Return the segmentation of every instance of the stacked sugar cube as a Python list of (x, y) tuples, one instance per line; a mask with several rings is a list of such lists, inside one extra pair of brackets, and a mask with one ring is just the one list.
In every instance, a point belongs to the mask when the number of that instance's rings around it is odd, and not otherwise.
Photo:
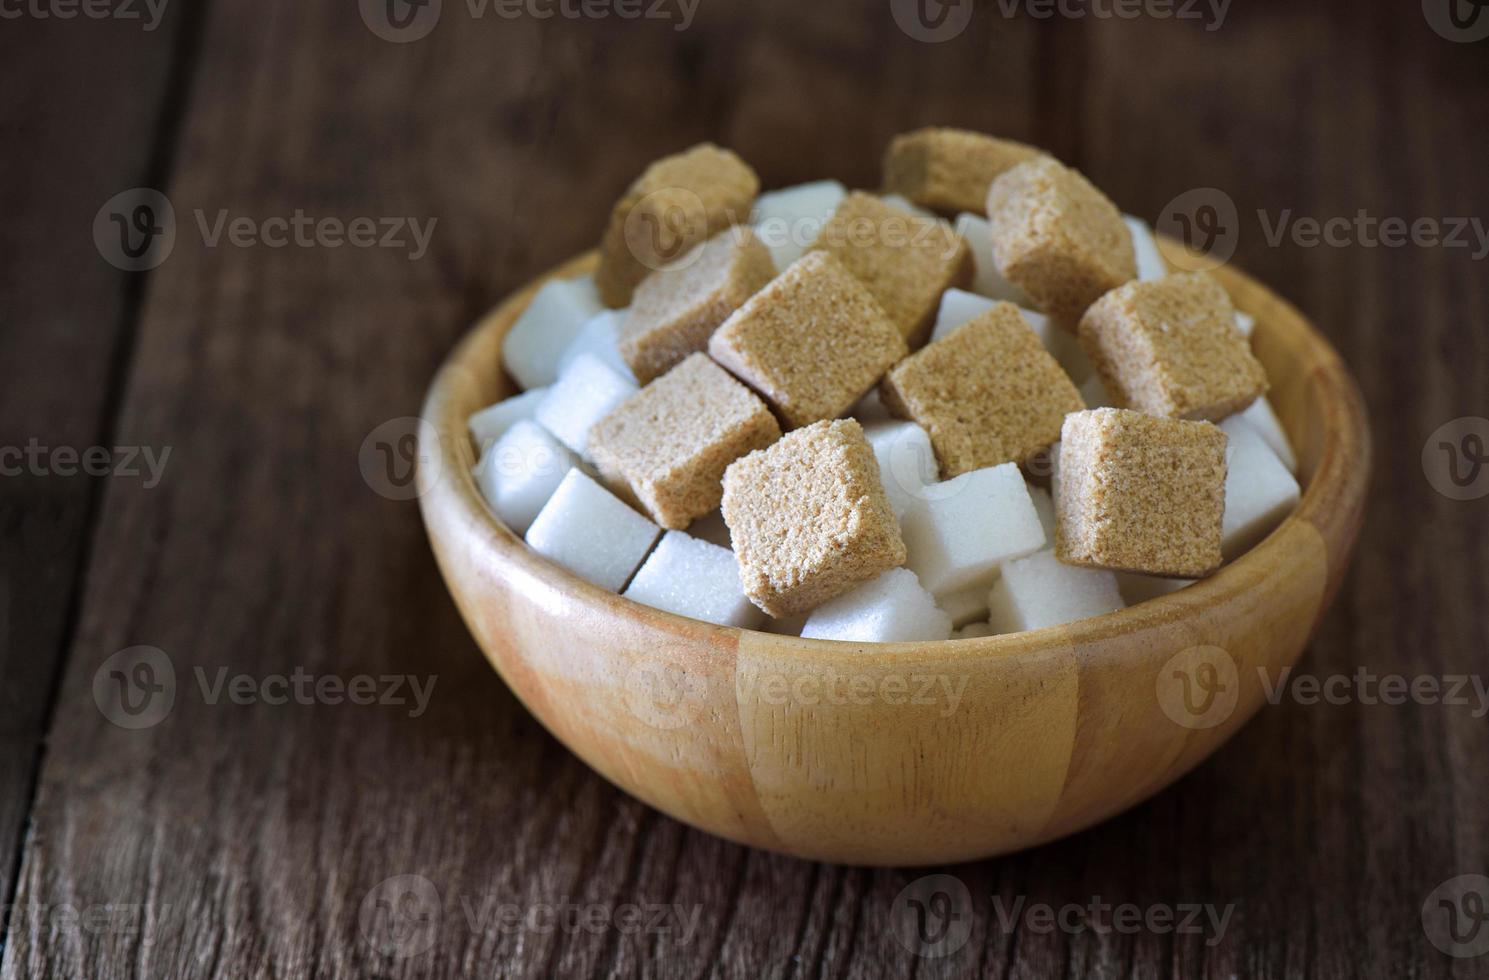
[(965, 131), (928, 128), (896, 138), (885, 156), (883, 194), (862, 193), (827, 180), (760, 194), (757, 175), (731, 151), (705, 144), (653, 164), (621, 195), (606, 224), (596, 273), (544, 284), (505, 336), (502, 365), (523, 392), (472, 415), (477, 484), (497, 517), (541, 554), (594, 585), (662, 610), (711, 623), (859, 643), (975, 637), (1057, 626), (1181, 589), (1257, 544), (1298, 502), (1297, 459), (1266, 399), (1266, 374), (1249, 349), (1250, 322), (1212, 278), (1171, 273), (1149, 226), (1119, 209), (1079, 173), (1031, 146)]

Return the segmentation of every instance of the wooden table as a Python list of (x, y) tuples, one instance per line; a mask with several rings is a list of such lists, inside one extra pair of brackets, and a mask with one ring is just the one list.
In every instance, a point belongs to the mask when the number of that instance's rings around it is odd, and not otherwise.
[[(0, 182), (0, 447), (37, 447), (0, 485), (0, 876), (5, 978), (143, 976), (1212, 977), (1489, 977), (1489, 958), (1451, 958), (1428, 941), (1422, 906), (1448, 878), (1489, 870), (1489, 723), (1472, 704), (1376, 704), (1353, 683), (1317, 705), (1289, 693), (1198, 771), (1152, 801), (1090, 832), (1028, 853), (948, 870), (970, 895), (968, 941), (947, 958), (918, 958), (893, 937), (898, 895), (924, 872), (820, 866), (739, 848), (681, 826), (624, 796), (579, 764), (518, 705), (474, 648), (439, 580), (413, 503), (377, 494), (358, 467), (364, 437), (385, 421), (415, 414), (433, 369), (467, 325), (517, 284), (596, 241), (609, 203), (648, 160), (706, 138), (734, 147), (775, 187), (828, 175), (870, 187), (891, 134), (935, 121), (1038, 142), (1084, 170), (1126, 210), (1155, 220), (1185, 190), (1235, 202), (1235, 260), (1309, 312), (1354, 366), (1373, 412), (1375, 489), (1354, 570), (1299, 670), (1310, 677), (1473, 675), (1487, 653), (1485, 500), (1450, 500), (1422, 453), (1441, 424), (1489, 414), (1489, 282), (1480, 245), (1387, 247), (1336, 224), (1333, 244), (1309, 244), (1307, 218), (1489, 219), (1486, 42), (1456, 43), (1434, 30), (1417, 3), (1255, 1), (1187, 17), (1036, 16), (1041, 4), (981, 4), (957, 38), (929, 44), (895, 23), (912, 4), (713, 0), (670, 19), (504, 17), (447, 0), (432, 33), (396, 44), (375, 2), (199, 2), (95, 20), (37, 0), (0, 25), (6, 179)], [(104, 201), (138, 186), (164, 191), (175, 209), (175, 249), (152, 271), (119, 271), (89, 233)], [(116, 725), (94, 701), (113, 653), (139, 644), (161, 649), (178, 681), (170, 714), (147, 728)], [(313, 676), (437, 678), (428, 706), (295, 701), (295, 671)], [(1097, 902), (1162, 913), (1197, 905), (1228, 916), (1224, 930), (1112, 929), (1075, 916), (1048, 930), (1027, 910)], [(327, 218), (437, 221), (426, 248), (332, 245)], [(422, 877), (440, 896), (431, 918), (379, 949), (389, 888), (387, 878)], [(170, 450), (161, 474), (114, 454), (109, 478), (67, 474), (69, 454), (95, 446)], [(568, 906), (596, 916), (587, 928), (547, 916)], [(254, 704), (213, 686), (243, 673)], [(620, 909), (667, 906), (632, 929)], [(299, 212), (309, 244), (277, 239)], [(279, 674), (289, 703), (265, 703)]]

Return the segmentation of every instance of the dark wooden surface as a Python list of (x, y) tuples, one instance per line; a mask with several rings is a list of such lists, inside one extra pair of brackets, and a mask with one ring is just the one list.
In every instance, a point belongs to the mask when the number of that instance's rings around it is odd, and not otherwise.
[[(384, 421), (413, 414), (437, 362), (471, 321), (515, 285), (594, 242), (611, 199), (648, 160), (706, 137), (736, 148), (772, 187), (825, 175), (871, 187), (888, 137), (929, 121), (966, 125), (1040, 143), (1083, 169), (1125, 209), (1154, 219), (1181, 191), (1217, 187), (1239, 208), (1236, 260), (1309, 312), (1357, 370), (1377, 440), (1373, 497), (1354, 569), (1300, 669), (1312, 675), (1479, 673), (1489, 648), (1484, 578), (1489, 500), (1455, 502), (1434, 491), (1420, 461), (1427, 438), (1449, 419), (1489, 415), (1488, 275), (1471, 248), (1272, 245), (1258, 216), (1489, 217), (1489, 42), (1453, 43), (1433, 32), (1417, 3), (1236, 2), (1217, 31), (1187, 19), (1007, 18), (990, 2), (955, 41), (926, 45), (897, 28), (888, 1), (703, 0), (692, 23), (482, 17), (449, 0), (428, 38), (395, 45), (369, 31), (354, 2), (172, 3), (155, 31), (127, 21), (23, 17), (1, 21), (0, 445), (171, 447), (163, 480), (27, 474), (0, 478), (0, 899), (5, 908), (3, 977), (367, 976), (846, 977), (1489, 977), (1489, 958), (1450, 958), (1427, 941), (1420, 909), (1445, 879), (1489, 870), (1489, 721), (1464, 706), (1284, 703), (1268, 708), (1213, 760), (1157, 798), (1090, 832), (1025, 854), (947, 870), (968, 888), (971, 939), (946, 959), (916, 958), (891, 935), (897, 894), (923, 873), (820, 866), (730, 846), (655, 814), (589, 773), (524, 712), (477, 654), (439, 580), (412, 504), (373, 493), (357, 467), (363, 437)], [(411, 261), (406, 249), (207, 245), (194, 214), (438, 219), (427, 255)], [(208, 703), (194, 672), (413, 675), (438, 678), (426, 713), (395, 705)], [(1003, 928), (997, 909), (1024, 902), (1233, 908), (1223, 935)], [(89, 230), (109, 196), (139, 185), (165, 191), (178, 214), (176, 251), (155, 271), (124, 274), (102, 261)], [(142, 643), (166, 651), (178, 680), (174, 710), (154, 728), (123, 730), (94, 704), (93, 675), (113, 652)], [(697, 923), (693, 932), (496, 928), (483, 907), (673, 903)], [(428, 951), (374, 949), (358, 917), (398, 875), (422, 875), (440, 894)]]

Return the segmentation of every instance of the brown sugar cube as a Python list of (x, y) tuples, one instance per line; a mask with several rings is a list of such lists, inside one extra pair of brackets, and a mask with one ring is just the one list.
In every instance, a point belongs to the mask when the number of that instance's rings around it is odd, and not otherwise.
[(1100, 298), (1080, 321), (1080, 341), (1116, 404), (1155, 415), (1174, 418), (1219, 420), (1248, 406), (1268, 390), (1265, 369), (1252, 353), (1248, 342), (1235, 326), (1235, 311), (1225, 289), (1209, 275), (1198, 273), (1169, 276), (1159, 280), (1129, 283)]
[(910, 346), (922, 344), (931, 328), (943, 291), (969, 284), (973, 269), (970, 248), (951, 226), (941, 221), (927, 221), (890, 205), (872, 195), (854, 191), (842, 203), (821, 230), (811, 249), (828, 252), (864, 283)]
[(668, 267), (695, 246), (732, 224), (747, 224), (760, 185), (756, 173), (734, 153), (705, 142), (679, 154), (654, 162), (627, 190), (613, 208), (602, 242), (596, 282), (602, 301), (611, 309), (629, 305), (635, 287), (652, 271)]
[(737, 458), (775, 442), (781, 435), (777, 422), (764, 403), (705, 355), (698, 352), (629, 398), (592, 428), (588, 447), (603, 478), (622, 495), (639, 505), (661, 526), (679, 530), (720, 506), (724, 471)]
[(894, 414), (917, 422), (929, 435), (945, 480), (973, 470), (1011, 462), (1024, 463), (1059, 439), (1065, 415), (1086, 408), (1077, 388), (1049, 353), (1017, 307), (1004, 301), (898, 364), (881, 383), (881, 400)]
[(1137, 267), (1131, 234), (1117, 207), (1081, 174), (1046, 156), (1014, 166), (992, 182), (987, 201), (995, 264), (1006, 279), (1015, 284), (1066, 329), (1072, 331), (1086, 308), (1108, 291), (1137, 277)]
[(950, 128), (929, 127), (896, 136), (891, 143), (884, 159), (884, 181), (886, 191), (900, 194), (917, 204), (944, 213), (970, 212), (981, 215), (985, 207), (990, 184), (999, 175), (1019, 164), (1043, 154), (1035, 147), (970, 131)]
[(776, 272), (771, 254), (747, 227), (739, 226), (719, 233), (681, 260), (677, 269), (659, 271), (644, 279), (636, 289), (630, 309), (620, 331), (619, 351), (642, 385), (665, 373), (691, 354), (705, 350), (711, 333), (736, 309), (774, 277)]
[(1210, 574), (1220, 566), (1226, 475), (1227, 434), (1211, 423), (1167, 419), (1122, 409), (1104, 408), (1068, 415), (1063, 426), (1056, 493), (1056, 557), (1070, 564), (1178, 578), (1197, 578)]
[(883, 488), (876, 458), (858, 422), (850, 419), (819, 422), (789, 434), (765, 450), (754, 452), (731, 465), (724, 476), (722, 510), (738, 560), (743, 591), (757, 606), (776, 619), (805, 612), (867, 580), (904, 563), (907, 556), (898, 525)]
[(708, 354), (767, 398), (790, 429), (842, 415), (896, 363), (908, 353), (904, 339), (887, 318), (866, 286), (825, 251), (806, 254), (751, 298), (711, 336)]

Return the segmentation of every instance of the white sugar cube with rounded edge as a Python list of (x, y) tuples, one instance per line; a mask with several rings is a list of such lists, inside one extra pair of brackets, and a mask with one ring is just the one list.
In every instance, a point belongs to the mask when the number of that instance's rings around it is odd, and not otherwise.
[(1109, 393), (1100, 375), (1093, 373), (1084, 383), (1079, 386), (1079, 392), (1088, 410), (1103, 407), (1113, 407)]
[(986, 619), (988, 612), (988, 591), (984, 586), (975, 585), (968, 588), (937, 599), (938, 605), (950, 618), (954, 627), (960, 627), (972, 622)]
[(1237, 328), (1243, 335), (1249, 339), (1253, 334), (1256, 323), (1255, 318), (1249, 314), (1237, 310), (1235, 316), (1235, 320)]
[(1118, 588), (1126, 603), (1130, 606), (1180, 590), (1192, 584), (1195, 580), (1164, 578), (1127, 572), (1116, 572)]
[(730, 532), (720, 510), (715, 510), (704, 516), (693, 521), (687, 528), (687, 534), (700, 540), (728, 549), (732, 549), (732, 541)]
[(938, 607), (930, 594), (922, 587), (913, 573), (903, 568), (895, 568), (885, 572), (864, 584), (820, 606), (810, 614), (801, 633), (802, 638), (823, 639), (858, 642), (903, 642), (948, 639), (952, 629), (951, 618)]
[(1165, 278), (1169, 272), (1168, 266), (1159, 249), (1154, 233), (1148, 224), (1141, 219), (1130, 215), (1124, 215), (1123, 220), (1129, 229), (1137, 262), (1138, 280), (1149, 281)]
[(1054, 543), (1057, 525), (1057, 514), (1053, 499), (1049, 491), (1041, 487), (1028, 485), (1027, 489), (1037, 514), (1048, 543)]
[(1005, 278), (996, 266), (993, 257), (992, 235), (990, 223), (986, 218), (972, 213), (964, 212), (956, 218), (955, 231), (967, 242), (974, 258), (974, 274), (972, 288), (976, 293), (998, 300), (1006, 300), (1024, 307), (1030, 307), (1034, 305), (1024, 292)]
[(1296, 474), (1298, 467), (1296, 455), (1278, 417), (1266, 397), (1262, 395), (1250, 407), (1234, 416), (1254, 428), (1270, 446), (1290, 472)]
[(900, 524), (908, 555), (906, 564), (932, 594), (945, 595), (979, 584), (991, 585), (1002, 563), (1032, 553), (1046, 546), (1045, 536), (1019, 467), (1013, 462), (970, 472), (925, 488), (923, 497), (908, 509)]
[(577, 278), (552, 280), (539, 289), (505, 337), (503, 343), (503, 365), (522, 388), (531, 389), (551, 385), (558, 376), (558, 365), (564, 352), (588, 322), (604, 309), (592, 276), (585, 275)]
[(1126, 607), (1113, 572), (1077, 567), (1060, 562), (1051, 550), (1045, 550), (1024, 558), (1008, 562), (989, 596), (991, 626), (997, 633), (1010, 633), (1055, 626), (1111, 612)]
[(558, 372), (559, 377), (583, 354), (591, 354), (612, 368), (624, 378), (635, 384), (636, 380), (630, 367), (620, 353), (618, 345), (620, 327), (628, 313), (627, 309), (615, 310), (605, 310), (590, 319), (560, 357)]
[(695, 538), (683, 532), (668, 530), (642, 565), (623, 594), (627, 598), (655, 608), (718, 625), (751, 628), (763, 621), (765, 615), (743, 594), (736, 558), (730, 550)]
[(527, 531), (526, 542), (538, 553), (596, 586), (619, 593), (645, 558), (661, 532), (660, 528), (624, 503), (579, 469), (569, 471)]
[(537, 515), (576, 463), (572, 454), (537, 423), (524, 419), (516, 422), (483, 454), (476, 467), (475, 476), (480, 490), (495, 514), (517, 535), (525, 534)]
[(906, 421), (887, 421), (863, 425), (864, 434), (873, 450), (879, 466), (881, 481), (892, 509), (897, 518), (902, 517), (911, 504), (923, 496), (924, 488), (936, 482), (939, 474), (938, 465), (929, 436), (924, 429), (915, 423)]
[(986, 637), (995, 635), (993, 628), (988, 622), (973, 622), (953, 632), (952, 639), (964, 639)]
[(468, 421), (468, 428), (479, 452), (483, 454), (503, 436), (516, 422), (531, 419), (537, 406), (546, 395), (548, 388), (537, 388), (500, 401), (471, 415)]
[(893, 417), (883, 404), (877, 387), (874, 387), (849, 409), (846, 416), (858, 420), (863, 426), (873, 422), (890, 421)]
[(1226, 452), (1227, 471), (1222, 529), (1222, 551), (1227, 561), (1233, 560), (1263, 539), (1294, 509), (1301, 496), (1298, 482), (1261, 435), (1246, 422), (1233, 415), (1218, 426), (1229, 436)]
[(572, 450), (586, 457), (590, 428), (639, 390), (635, 383), (628, 380), (594, 355), (585, 353), (580, 355), (550, 389), (548, 394), (536, 408), (534, 418)]
[(894, 193), (881, 195), (881, 199), (885, 204), (925, 220), (938, 221), (942, 220), (936, 214), (929, 210), (918, 206), (902, 195)]
[(761, 194), (755, 202), (752, 220), (754, 234), (770, 252), (778, 271), (782, 271), (802, 256), (847, 195), (845, 186), (836, 180), (825, 180), (795, 186)]

